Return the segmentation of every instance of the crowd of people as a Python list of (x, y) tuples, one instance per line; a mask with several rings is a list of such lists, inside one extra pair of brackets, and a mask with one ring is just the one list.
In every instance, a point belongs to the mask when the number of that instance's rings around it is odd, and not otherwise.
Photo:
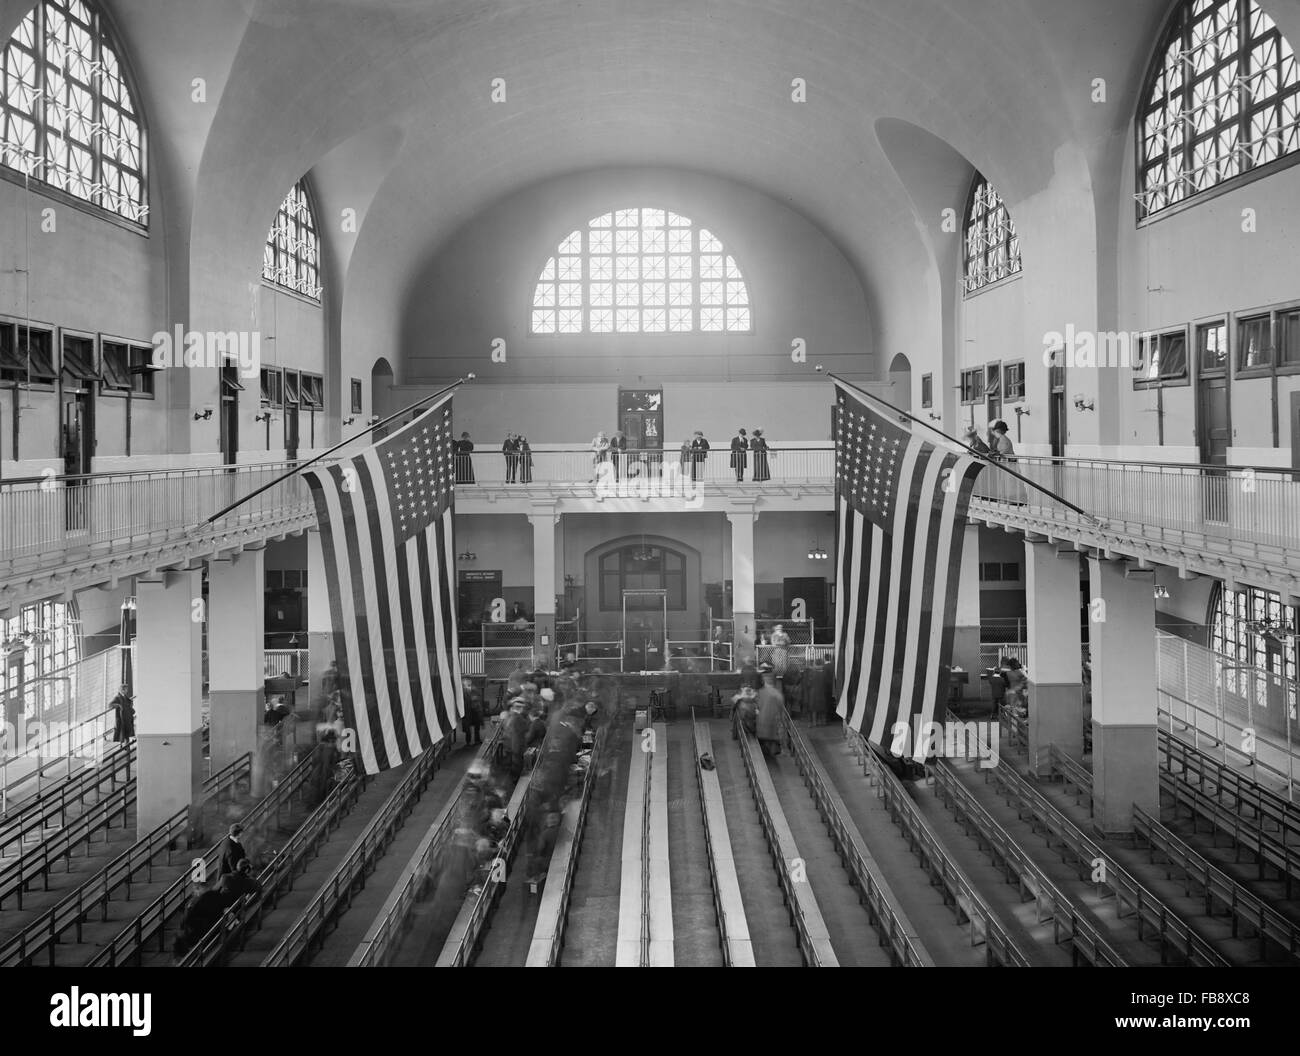
[(758, 740), (766, 757), (774, 758), (780, 755), (780, 723), (783, 710), (807, 716), (812, 726), (823, 725), (834, 715), (833, 674), (823, 657), (815, 657), (806, 668), (786, 667), (778, 685), (778, 672), (775, 664), (764, 662), (756, 666), (749, 660), (741, 668), (741, 689), (732, 699), (734, 713), (738, 714), (742, 723)]

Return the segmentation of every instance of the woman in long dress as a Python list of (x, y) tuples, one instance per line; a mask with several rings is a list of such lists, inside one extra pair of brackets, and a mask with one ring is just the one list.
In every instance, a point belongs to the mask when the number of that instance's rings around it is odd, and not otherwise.
[(750, 444), (750, 449), (753, 459), (753, 481), (758, 482), (770, 480), (769, 451), (768, 445), (761, 429), (754, 429)]
[(468, 432), (463, 432), (460, 439), (454, 443), (455, 465), (455, 483), (460, 484), (475, 483), (475, 478), (471, 454), (475, 448)]
[(519, 454), (519, 483), (531, 483), (532, 477), (533, 462), (530, 445), (526, 437), (520, 436), (518, 440)]
[(782, 624), (776, 624), (771, 634), (772, 660), (774, 672), (777, 676), (783, 675), (786, 671), (788, 664), (788, 649), (791, 640), (789, 635), (785, 632)]

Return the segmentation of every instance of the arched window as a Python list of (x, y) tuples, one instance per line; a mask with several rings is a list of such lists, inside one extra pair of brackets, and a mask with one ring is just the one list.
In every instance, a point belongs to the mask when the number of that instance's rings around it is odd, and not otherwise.
[(564, 238), (538, 277), (531, 304), (530, 325), (531, 334), (623, 333), (752, 332), (750, 298), (740, 267), (715, 235), (677, 213), (655, 208), (628, 208), (605, 213)]
[(1137, 118), (1138, 200), (1139, 217), (1145, 217), (1300, 149), (1300, 74), (1292, 47), (1255, 0), (1185, 0), (1173, 15), (1148, 72)]
[(1251, 587), (1240, 590), (1226, 590), (1221, 585), (1216, 588), (1211, 602), (1210, 645), (1213, 650), (1240, 664), (1266, 671), (1294, 683), (1297, 678), (1295, 633), (1300, 623), (1300, 609), (1284, 606), (1278, 593)]
[(139, 113), (116, 46), (98, 9), (82, 0), (44, 0), (24, 18), (0, 54), (0, 164), (142, 225), (148, 213), (143, 134)]
[(320, 282), (320, 239), (304, 176), (292, 187), (279, 208), (275, 222), (268, 233), (264, 254), (263, 279), (319, 302), (323, 288)]
[(977, 173), (973, 183), (966, 213), (965, 240), (965, 289), (971, 292), (1021, 271), (1022, 266), (1019, 240), (1008, 209), (999, 194), (983, 176)]
[[(599, 561), (600, 605), (601, 611), (618, 611), (623, 609), (623, 590), (666, 590), (667, 609), (680, 611), (686, 609), (686, 558), (682, 553), (662, 547), (630, 544), (603, 554)], [(647, 596), (628, 598), (628, 609), (657, 608), (658, 603)]]

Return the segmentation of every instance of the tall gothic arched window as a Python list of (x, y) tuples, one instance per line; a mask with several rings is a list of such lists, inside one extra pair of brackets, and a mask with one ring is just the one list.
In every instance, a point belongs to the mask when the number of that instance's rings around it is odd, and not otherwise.
[(305, 177), (294, 184), (279, 208), (275, 222), (268, 233), (264, 254), (263, 279), (319, 302), (322, 292), (320, 260), (321, 243)]
[(1300, 71), (1294, 50), (1256, 0), (1184, 0), (1170, 18), (1147, 75), (1137, 115), (1137, 200), (1140, 219), (1300, 150)]
[(144, 224), (148, 214), (144, 132), (139, 108), (125, 72), (120, 49), (98, 8), (85, 0), (45, 0), (27, 14), (0, 53), (0, 164), (129, 220)]
[(529, 332), (534, 335), (594, 333), (666, 333), (703, 332), (752, 333), (750, 294), (739, 265), (710, 230), (697, 226), (688, 218), (660, 208), (627, 208), (601, 214), (565, 237), (546, 263), (536, 281), (531, 301)]
[(1007, 206), (994, 187), (978, 172), (973, 182), (967, 208), (964, 234), (965, 254), (965, 289), (969, 293), (1021, 271), (1022, 267), (1019, 239)]

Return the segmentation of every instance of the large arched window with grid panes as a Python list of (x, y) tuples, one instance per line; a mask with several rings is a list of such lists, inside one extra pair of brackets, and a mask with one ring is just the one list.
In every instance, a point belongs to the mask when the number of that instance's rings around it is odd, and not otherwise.
[(0, 53), (0, 164), (143, 226), (148, 214), (144, 132), (139, 109), (116, 44), (99, 8), (82, 0), (44, 0), (27, 13)]
[(592, 333), (753, 333), (752, 312), (748, 288), (738, 263), (715, 234), (683, 216), (662, 208), (618, 209), (596, 217), (564, 238), (543, 268), (533, 288), (529, 331), (536, 335)]
[[(3, 723), (17, 724), (17, 718), (59, 720), (76, 718), (79, 701), (72, 699), (78, 684), (74, 669), (81, 657), (81, 635), (75, 606), (59, 601), (44, 601), (21, 607), (15, 615), (0, 620), (0, 700), (4, 701), (4, 713), (0, 717), (0, 734), (4, 731)], [(100, 698), (92, 706), (97, 710), (103, 708), (118, 686), (96, 686)]]
[(1294, 50), (1256, 0), (1186, 0), (1173, 12), (1148, 72), (1137, 117), (1137, 197), (1139, 218), (1148, 216), (1300, 150), (1300, 72)]
[(317, 301), (321, 300), (320, 263), (321, 244), (305, 176), (292, 187), (279, 208), (275, 221), (268, 233), (264, 253), (263, 278), (267, 281)]
[(973, 182), (967, 208), (964, 236), (965, 248), (965, 289), (969, 293), (1021, 271), (1022, 265), (1019, 240), (1008, 208), (994, 187), (978, 172)]

